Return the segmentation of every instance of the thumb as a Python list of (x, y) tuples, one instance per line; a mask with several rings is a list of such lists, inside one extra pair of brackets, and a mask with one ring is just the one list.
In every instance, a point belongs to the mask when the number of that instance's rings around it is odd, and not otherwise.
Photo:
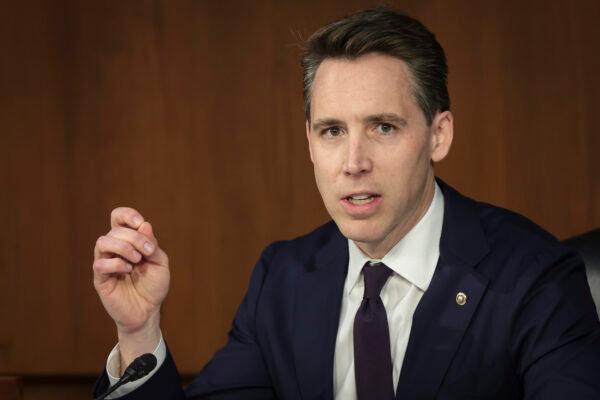
[(147, 236), (156, 244), (157, 244), (157, 240), (154, 234), (152, 226), (149, 222), (146, 221), (142, 223), (138, 229), (139, 232)]
[(168, 265), (168, 258), (166, 254), (161, 250), (159, 246), (156, 238), (153, 231), (152, 225), (147, 221), (142, 223), (138, 229), (139, 232), (147, 236), (155, 245), (157, 249), (153, 254), (145, 258), (150, 261), (162, 265)]

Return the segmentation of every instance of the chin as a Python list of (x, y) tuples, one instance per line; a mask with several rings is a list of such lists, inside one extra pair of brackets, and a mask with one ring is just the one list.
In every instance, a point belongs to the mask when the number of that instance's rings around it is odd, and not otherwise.
[(344, 220), (340, 221), (335, 221), (342, 234), (347, 238), (356, 242), (367, 243), (379, 242), (385, 236), (380, 224), (377, 224), (376, 221), (368, 220)]

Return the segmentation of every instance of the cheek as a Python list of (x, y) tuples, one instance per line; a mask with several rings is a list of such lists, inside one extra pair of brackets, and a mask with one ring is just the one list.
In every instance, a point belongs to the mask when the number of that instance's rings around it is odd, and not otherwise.
[(413, 140), (409, 141), (405, 147), (399, 149), (399, 156), (400, 166), (403, 170), (410, 171), (419, 172), (425, 167), (429, 165), (431, 156), (430, 154), (429, 143), (425, 138), (425, 134), (419, 133), (417, 138), (412, 138)]
[(313, 168), (317, 187), (322, 196), (325, 197), (326, 189), (331, 186), (328, 182), (329, 182), (328, 173), (327, 175), (327, 170), (323, 164), (321, 163), (319, 159), (315, 159), (313, 163)]
[(314, 164), (314, 171), (317, 188), (327, 209), (331, 212), (333, 211), (332, 207), (334, 207), (337, 202), (337, 187), (336, 185), (337, 177), (333, 163), (329, 160), (328, 162), (323, 162), (323, 159), (318, 159)]
[(321, 179), (330, 179), (334, 176), (335, 172), (336, 159), (335, 154), (322, 150), (317, 149), (313, 149), (313, 163), (315, 175)]
[[(415, 149), (411, 151), (396, 152), (396, 157), (380, 158), (380, 170), (378, 175), (381, 181), (388, 191), (389, 195), (393, 196), (396, 200), (401, 202), (411, 197), (412, 193), (419, 190), (424, 180), (426, 180), (430, 166), (428, 155), (420, 149)], [(394, 153), (390, 151), (388, 155)]]

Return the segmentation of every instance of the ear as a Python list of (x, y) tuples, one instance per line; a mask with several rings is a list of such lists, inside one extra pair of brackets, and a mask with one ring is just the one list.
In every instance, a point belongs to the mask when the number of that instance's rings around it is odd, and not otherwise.
[(431, 150), (430, 148), (431, 160), (434, 162), (438, 162), (444, 159), (449, 152), (453, 138), (453, 114), (449, 111), (446, 111), (439, 113), (435, 116), (430, 128), (432, 133), (431, 140)]
[(311, 144), (311, 132), (310, 121), (307, 119), (305, 124), (306, 134), (307, 139), (308, 143), (309, 153), (311, 161), (312, 162), (314, 163), (314, 161)]

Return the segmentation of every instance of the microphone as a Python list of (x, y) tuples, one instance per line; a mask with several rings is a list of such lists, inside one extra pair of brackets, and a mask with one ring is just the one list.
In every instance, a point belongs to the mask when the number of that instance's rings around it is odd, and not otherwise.
[(155, 356), (149, 352), (136, 358), (126, 369), (124, 373), (117, 383), (116, 383), (100, 396), (94, 400), (102, 400), (122, 385), (139, 379), (145, 376), (155, 368), (157, 364), (157, 360)]

